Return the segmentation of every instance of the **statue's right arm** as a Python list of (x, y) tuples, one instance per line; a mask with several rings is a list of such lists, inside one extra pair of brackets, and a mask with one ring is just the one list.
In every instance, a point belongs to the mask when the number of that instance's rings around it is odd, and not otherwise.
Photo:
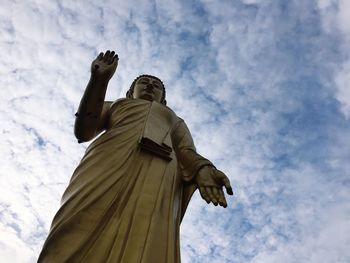
[(74, 133), (79, 142), (83, 142), (91, 140), (93, 138), (107, 127), (108, 115), (111, 102), (104, 102), (107, 86), (117, 67), (118, 63), (118, 56), (113, 52), (108, 51), (105, 53), (100, 53), (98, 57), (92, 62), (90, 79), (80, 103), (76, 117), (74, 128)]

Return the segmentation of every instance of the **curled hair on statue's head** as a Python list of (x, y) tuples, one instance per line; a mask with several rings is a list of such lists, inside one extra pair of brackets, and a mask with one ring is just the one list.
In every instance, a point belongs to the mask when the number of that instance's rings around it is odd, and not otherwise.
[(161, 101), (162, 104), (166, 105), (166, 101), (165, 99), (166, 93), (164, 84), (159, 78), (152, 75), (143, 74), (143, 75), (138, 76), (132, 83), (129, 89), (126, 94), (126, 97), (129, 98), (133, 98), (133, 94), (136, 83), (140, 78), (145, 77), (152, 78), (157, 80), (161, 83), (163, 92), (162, 96)]

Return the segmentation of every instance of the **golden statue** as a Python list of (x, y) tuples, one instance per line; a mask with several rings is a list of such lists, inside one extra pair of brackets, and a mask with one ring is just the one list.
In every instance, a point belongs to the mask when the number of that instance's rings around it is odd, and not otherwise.
[(166, 106), (164, 85), (159, 78), (148, 75), (141, 75), (133, 82), (125, 98), (112, 102), (104, 102), (108, 82), (117, 68), (118, 58), (114, 51), (99, 54), (92, 63), (90, 80), (81, 101), (75, 121), (75, 135), (80, 142), (89, 141), (103, 131), (106, 131), (91, 143), (87, 149), (83, 158), (73, 174), (70, 182), (62, 198), (62, 205), (53, 220), (49, 234), (37, 262), (54, 263), (68, 262), (117, 263), (180, 263), (179, 227), (189, 201), (194, 191), (198, 188), (202, 197), (207, 203), (211, 202), (215, 205), (227, 206), (223, 190), (224, 186), (228, 194), (232, 194), (229, 179), (209, 161), (196, 152), (191, 135), (184, 121)]

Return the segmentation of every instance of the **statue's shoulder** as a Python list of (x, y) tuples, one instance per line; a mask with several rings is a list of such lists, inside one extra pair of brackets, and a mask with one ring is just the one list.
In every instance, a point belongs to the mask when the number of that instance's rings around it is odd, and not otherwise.
[(159, 105), (173, 116), (173, 123), (179, 124), (177, 123), (181, 122), (185, 121), (177, 115), (176, 112), (169, 107), (165, 105), (158, 103), (157, 104)]
[(184, 119), (176, 114), (173, 110), (171, 110), (174, 114), (176, 116), (175, 127), (174, 125), (175, 129), (179, 127), (180, 126), (186, 126), (186, 123)]
[(128, 99), (126, 98), (122, 98), (118, 99), (112, 102), (110, 106), (110, 108), (114, 107), (119, 104)]
[(159, 103), (156, 104), (161, 105), (161, 107), (165, 109), (167, 111), (176, 116), (177, 117), (175, 118), (182, 119), (179, 117), (178, 116), (174, 110), (173, 110), (169, 107), (163, 104)]
[(133, 99), (127, 98), (121, 98), (119, 99), (118, 99), (112, 102), (109, 109), (110, 111), (114, 111), (118, 109), (117, 108), (126, 106), (127, 107), (130, 103), (132, 104), (133, 103)]
[(184, 119), (177, 115), (174, 111), (170, 109), (176, 116), (178, 122), (184, 122)]
[(177, 116), (179, 122), (184, 122), (184, 119), (180, 118), (182, 117)]

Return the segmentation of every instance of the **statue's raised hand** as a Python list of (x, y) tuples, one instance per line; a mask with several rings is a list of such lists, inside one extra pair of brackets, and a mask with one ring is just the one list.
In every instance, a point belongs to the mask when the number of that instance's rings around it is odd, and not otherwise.
[(196, 182), (200, 192), (201, 196), (208, 204), (211, 202), (216, 206), (219, 204), (220, 206), (227, 207), (227, 204), (224, 193), (223, 188), (224, 186), (228, 195), (233, 195), (232, 186), (231, 188), (230, 182), (227, 176), (222, 172), (214, 167), (210, 166), (203, 166), (199, 171), (196, 177)]
[(118, 64), (118, 55), (113, 51), (111, 51), (107, 50), (106, 53), (101, 52), (97, 57), (92, 63), (91, 67), (91, 71), (92, 77), (99, 79), (103, 81), (108, 81), (111, 79), (115, 72)]

